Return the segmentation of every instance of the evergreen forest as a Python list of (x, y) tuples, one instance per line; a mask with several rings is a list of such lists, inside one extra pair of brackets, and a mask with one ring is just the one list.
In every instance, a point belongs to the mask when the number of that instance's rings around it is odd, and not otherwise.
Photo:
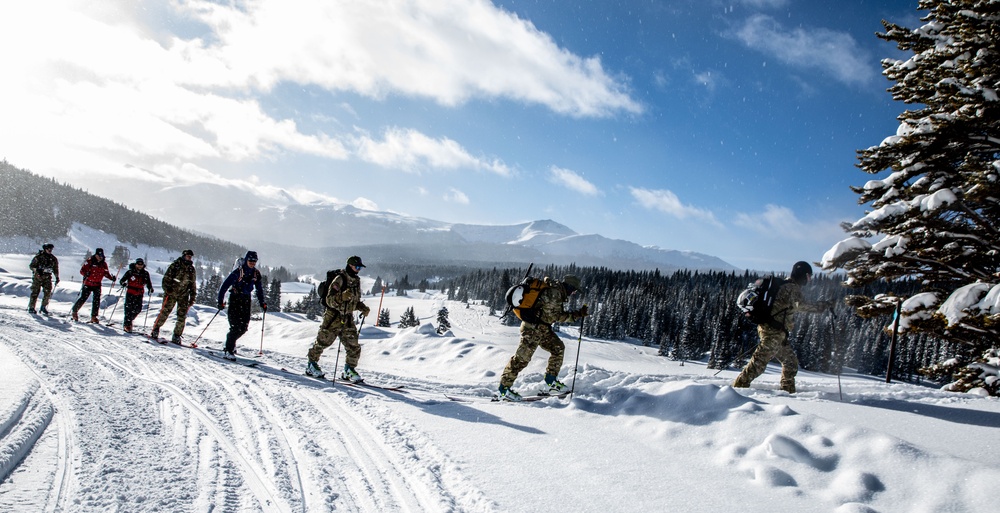
[[(573, 266), (549, 266), (531, 271), (534, 277), (548, 276), (559, 279), (566, 274), (574, 274), (582, 278), (584, 290), (571, 298), (567, 308), (576, 309), (586, 303), (591, 313), (585, 320), (584, 328), (586, 336), (610, 340), (620, 340), (658, 349), (660, 355), (677, 360), (702, 360), (712, 369), (738, 368), (744, 364), (757, 344), (756, 326), (744, 321), (735, 301), (744, 289), (762, 275), (749, 272), (701, 272), (682, 270), (668, 275), (657, 271), (635, 271)], [(816, 274), (803, 291), (807, 301), (832, 300), (836, 306), (827, 314), (796, 314), (796, 326), (790, 338), (804, 370), (832, 373), (848, 368), (864, 374), (884, 377), (889, 368), (892, 316), (861, 318), (844, 300), (850, 295), (902, 294), (919, 287), (913, 283), (872, 282), (861, 289), (846, 288), (842, 283), (843, 276)], [(925, 334), (897, 336), (893, 362), (892, 380), (922, 381), (919, 370), (968, 350), (960, 344), (947, 342)], [(473, 271), (445, 284), (450, 299), (482, 301), (502, 316), (506, 307), (505, 292), (525, 276), (524, 267)]]

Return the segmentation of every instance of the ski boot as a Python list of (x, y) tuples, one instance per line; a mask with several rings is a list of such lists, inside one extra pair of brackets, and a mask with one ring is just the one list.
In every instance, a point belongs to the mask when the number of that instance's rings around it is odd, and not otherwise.
[(32, 307), (29, 307), (28, 309), (28, 313), (32, 315), (33, 315), (37, 314), (36, 310)]
[(182, 345), (181, 335), (173, 335), (170, 342), (177, 345)]
[(91, 323), (98, 324), (100, 321), (98, 317), (96, 316), (92, 316), (89, 322)]
[(79, 321), (79, 317), (77, 312), (76, 311), (72, 311), (71, 313), (71, 317), (73, 321)]
[(237, 357), (235, 353), (235, 351), (231, 351), (225, 350), (222, 358), (231, 361), (237, 361)]
[(340, 379), (354, 383), (359, 383), (363, 381), (360, 375), (350, 366), (345, 364), (344, 370)]
[(149, 334), (149, 338), (156, 340), (158, 339), (159, 335), (159, 328), (154, 326), (150, 332)]
[(515, 391), (508, 387), (501, 384), (498, 390), (498, 399), (502, 401), (517, 402), (522, 401), (522, 396)]
[(325, 374), (319, 366), (317, 362), (309, 361), (306, 368), (305, 375), (316, 378), (324, 378)]
[(547, 394), (551, 395), (556, 394), (560, 394), (568, 390), (568, 386), (561, 382), (557, 380), (555, 375), (546, 374), (545, 378), (545, 382), (548, 388), (547, 392), (543, 392), (543, 395)]
[(124, 323), (123, 324), (123, 330), (127, 333), (132, 333), (132, 326), (131, 322), (126, 322)]
[(45, 306), (43, 306), (39, 311), (42, 315), (46, 315), (46, 316), (50, 315), (50, 314)]

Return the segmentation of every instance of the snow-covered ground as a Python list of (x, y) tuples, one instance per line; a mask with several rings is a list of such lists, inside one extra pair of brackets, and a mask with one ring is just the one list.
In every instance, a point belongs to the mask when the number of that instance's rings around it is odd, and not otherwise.
[[(360, 371), (370, 382), (405, 385), (401, 392), (331, 385), (299, 375), (319, 324), (296, 314), (272, 313), (253, 322), (239, 344), (242, 355), (260, 360), (259, 369), (223, 362), (199, 350), (153, 344), (109, 326), (73, 323), (66, 318), (79, 287), (76, 256), (62, 260), (63, 280), (50, 307), (52, 318), (27, 314), (28, 254), (5, 254), (0, 263), (0, 511), (387, 512), (601, 512), (617, 511), (750, 512), (987, 512), (1000, 508), (1000, 400), (850, 375), (838, 377), (802, 372), (794, 397), (777, 390), (777, 368), (772, 367), (746, 391), (729, 388), (735, 369), (717, 373), (694, 361), (684, 365), (656, 356), (654, 350), (626, 343), (579, 338), (575, 327), (563, 330), (568, 351), (561, 378), (576, 387), (571, 400), (551, 398), (528, 404), (492, 403), (488, 399), (518, 342), (517, 329), (503, 326), (482, 307), (450, 302), (435, 293), (383, 298), (394, 325), (407, 307), (413, 306), (423, 325), (410, 329), (363, 327)], [(220, 347), (228, 327), (223, 313), (206, 328), (216, 309), (194, 306), (184, 335), (190, 341), (204, 331), (201, 347)], [(539, 387), (547, 353), (540, 350), (514, 386), (527, 396)], [(449, 308), (452, 331), (436, 335), (436, 314), (441, 305)], [(331, 372), (338, 357), (335, 345), (320, 362)], [(149, 317), (140, 314), (136, 325), (151, 324), (159, 306), (154, 298)], [(375, 312), (379, 297), (365, 299)], [(446, 394), (464, 397), (466, 402), (449, 401)]]

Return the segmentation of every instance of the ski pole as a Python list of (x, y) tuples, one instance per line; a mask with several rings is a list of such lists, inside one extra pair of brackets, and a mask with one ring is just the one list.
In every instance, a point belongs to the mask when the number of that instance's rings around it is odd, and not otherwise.
[(578, 350), (574, 367), (573, 379), (572, 380), (570, 392), (570, 396), (572, 396), (574, 392), (579, 359), (580, 354), (582, 345), (582, 334), (584, 330), (584, 322), (585, 318), (581, 317), (580, 327), (579, 331), (578, 342)]
[(263, 356), (263, 352), (262, 347), (263, 349), (264, 331), (264, 322), (266, 318), (266, 310), (263, 310), (262, 317), (261, 341), (259, 352), (257, 356)]
[[(736, 357), (735, 361), (740, 361), (756, 349), (756, 345), (744, 351)], [(716, 376), (728, 367), (728, 363), (725, 367), (721, 368), (713, 374), (713, 377)]]
[(148, 296), (145, 317), (144, 315), (144, 320), (143, 329), (145, 330), (147, 323), (148, 319), (148, 315), (151, 303), (151, 301), (152, 291), (149, 291)]
[(206, 325), (205, 327), (199, 335), (191, 345), (195, 347), (197, 347), (197, 343), (204, 334), (210, 325), (221, 311), (221, 308), (217, 310), (217, 311)]
[[(831, 317), (831, 330), (833, 337), (833, 341), (838, 351), (838, 357), (842, 357), (841, 352), (842, 351), (836, 335), (836, 315), (832, 307), (830, 308)], [(838, 389), (841, 403), (843, 401), (843, 395), (841, 383), (841, 370), (842, 365), (838, 362), (837, 369), (837, 373)]]
[(108, 316), (109, 325), (113, 324), (113, 317), (117, 307), (117, 305), (120, 300), (125, 289), (125, 288), (126, 287), (122, 286), (116, 299), (115, 304), (109, 317)]

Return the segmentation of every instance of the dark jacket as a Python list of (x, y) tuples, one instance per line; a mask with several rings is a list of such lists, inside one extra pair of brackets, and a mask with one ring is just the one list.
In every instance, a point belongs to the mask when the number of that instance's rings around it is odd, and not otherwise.
[(44, 275), (53, 274), (58, 281), (59, 275), (59, 267), (58, 260), (53, 254), (40, 250), (30, 262), (29, 267), (34, 274)]
[(127, 287), (127, 294), (140, 296), (144, 294), (144, 289), (148, 289), (150, 293), (154, 292), (150, 276), (146, 269), (136, 270), (135, 263), (131, 263), (127, 271), (119, 281), (120, 285)]
[(224, 302), (226, 292), (232, 287), (232, 293), (249, 296), (255, 291), (258, 299), (259, 304), (263, 307), (265, 302), (262, 286), (262, 278), (260, 273), (257, 269), (249, 267), (244, 260), (237, 269), (233, 270), (220, 287), (218, 294), (218, 299), (219, 303)]

